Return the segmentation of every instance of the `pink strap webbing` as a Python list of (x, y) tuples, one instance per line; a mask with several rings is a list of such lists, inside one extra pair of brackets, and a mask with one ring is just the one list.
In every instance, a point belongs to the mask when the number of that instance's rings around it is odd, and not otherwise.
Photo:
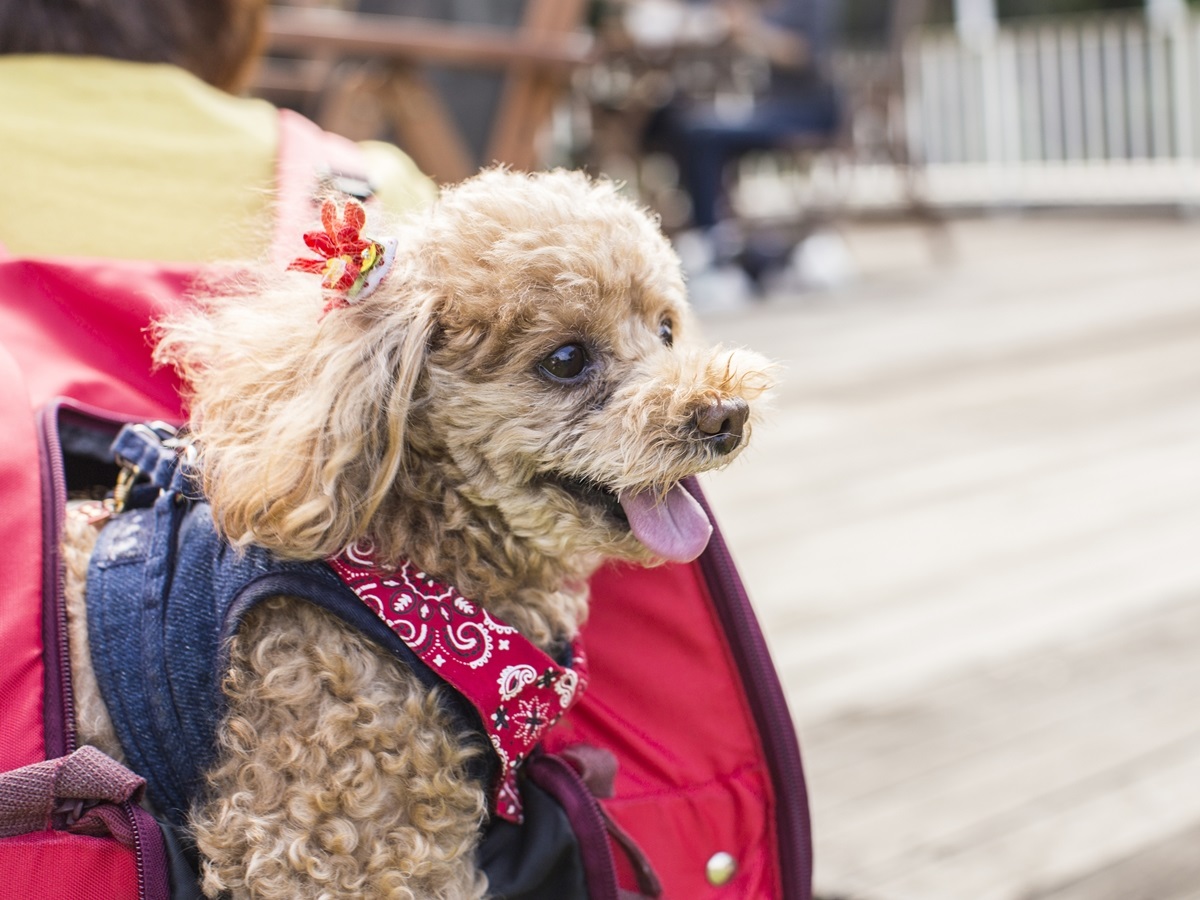
[(145, 783), (143, 779), (95, 748), (86, 746), (65, 757), (43, 761), (0, 774), (0, 838), (49, 828), (54, 814), (75, 803), (80, 804), (102, 802), (118, 804), (130, 799), (138, 800)]

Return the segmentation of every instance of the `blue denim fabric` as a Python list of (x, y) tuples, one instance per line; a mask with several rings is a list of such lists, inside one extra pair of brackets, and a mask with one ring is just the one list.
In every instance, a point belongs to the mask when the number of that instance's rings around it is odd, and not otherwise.
[[(178, 825), (203, 789), (203, 774), (214, 757), (213, 738), (225, 705), (219, 685), (228, 664), (228, 643), (246, 612), (263, 599), (282, 594), (301, 597), (334, 613), (394, 654), (431, 688), (443, 683), (323, 562), (283, 562), (257, 546), (238, 553), (217, 534), (209, 508), (184, 472), (150, 466), (143, 469), (171, 479), (149, 507), (124, 511), (102, 530), (90, 563), (88, 577), (88, 618), (93, 664), (118, 736), (133, 768), (148, 779), (148, 796), (159, 812)], [(474, 725), (478, 717), (458, 694), (444, 694), (452, 709)]]

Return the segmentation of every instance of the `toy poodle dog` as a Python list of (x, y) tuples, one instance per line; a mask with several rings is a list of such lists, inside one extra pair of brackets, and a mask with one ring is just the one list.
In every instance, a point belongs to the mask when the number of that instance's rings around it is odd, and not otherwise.
[[(588, 577), (604, 560), (690, 560), (702, 551), (712, 526), (680, 480), (728, 464), (745, 446), (770, 374), (766, 361), (749, 351), (698, 347), (677, 258), (653, 219), (608, 183), (565, 171), (526, 175), (495, 168), (444, 192), (429, 210), (373, 231), (395, 238), (370, 249), (388, 255), (386, 274), (359, 297), (344, 288), (361, 274), (319, 267), (257, 275), (161, 325), (158, 358), (177, 367), (187, 385), (191, 416), (188, 450), (218, 533), (233, 548), (259, 547), (286, 562), (334, 559), (352, 546), (368, 546), (384, 572), (404, 564), (438, 579), (557, 659), (577, 635), (588, 613)], [(303, 599), (272, 595), (249, 611), (230, 640), (213, 756), (186, 821), (202, 856), (204, 892), (258, 900), (356, 897), (478, 898), (489, 891), (474, 854), (495, 799), (480, 773), (481, 746), (426, 681), (337, 616)], [(104, 523), (72, 517), (65, 548), (80, 739), (119, 757), (122, 752), (86, 648), (88, 557)], [(346, 222), (335, 218), (325, 232), (336, 240)]]

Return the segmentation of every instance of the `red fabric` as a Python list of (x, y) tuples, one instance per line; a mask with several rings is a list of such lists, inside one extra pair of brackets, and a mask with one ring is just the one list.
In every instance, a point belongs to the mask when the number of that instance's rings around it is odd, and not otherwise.
[(180, 419), (177, 378), (169, 368), (152, 371), (149, 323), (180, 303), (187, 285), (196, 273), (195, 267), (117, 260), (0, 259), (0, 335), (25, 375), (29, 393), (28, 402), (37, 407), (56, 396), (66, 396), (97, 407), (138, 417)]
[[(697, 565), (691, 564), (644, 570), (628, 566), (606, 567), (593, 580), (592, 612), (584, 632), (591, 660), (588, 692), (546, 738), (547, 749), (558, 750), (579, 742), (612, 750), (620, 760), (613, 799), (603, 801), (607, 810), (641, 847), (664, 883), (666, 900), (702, 900), (737, 897), (765, 900), (782, 896), (775, 852), (774, 799), (768, 770), (742, 684)], [(739, 864), (735, 878), (722, 888), (709, 885), (704, 871), (708, 859), (720, 850), (732, 854)]]
[(181, 419), (177, 382), (170, 370), (151, 371), (151, 349), (146, 330), (150, 320), (178, 303), (193, 269), (123, 261), (0, 259), (0, 426), (4, 452), (0, 457), (0, 495), (5, 499), (0, 518), (0, 630), (6, 651), (0, 655), (0, 697), (4, 697), (4, 715), (0, 717), (0, 771), (15, 768), (45, 759), (43, 736), (42, 587), (42, 484), (33, 410), (56, 396), (68, 396), (88, 404), (138, 417)]
[(43, 760), (46, 754), (43, 739), (43, 681), (41, 603), (42, 569), (41, 490), (37, 443), (24, 380), (14, 357), (9, 353), (7, 336), (1, 331), (4, 341), (0, 346), (0, 429), (3, 452), (0, 456), (0, 496), (5, 499), (0, 511), (0, 547), (3, 553), (0, 569), (0, 633), (3, 637), (3, 651), (0, 655), (0, 696), (4, 703), (0, 723), (0, 772)]
[(4, 873), (3, 896), (25, 900), (80, 900), (84, 898), (103, 898), (107, 900), (138, 900), (139, 891), (136, 862), (133, 852), (109, 839), (47, 831), (3, 839), (0, 843), (0, 872)]
[(510, 822), (523, 822), (522, 805), (516, 781), (517, 770), (541, 739), (585, 691), (588, 681), (586, 659), (580, 641), (572, 646), (573, 666), (565, 669), (517, 631), (447, 585), (440, 584), (407, 561), (392, 573), (379, 572), (369, 548), (356, 545), (329, 562), (338, 576), (428, 667), (464, 697), (479, 713), (499, 762), (501, 772), (493, 805), (497, 815)]

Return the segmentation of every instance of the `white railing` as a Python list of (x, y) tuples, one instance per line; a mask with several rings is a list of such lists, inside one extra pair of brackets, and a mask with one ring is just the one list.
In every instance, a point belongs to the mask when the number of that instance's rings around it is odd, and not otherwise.
[[(921, 162), (921, 198), (935, 206), (998, 207), (1036, 205), (1170, 205), (1192, 210), (1200, 209), (1200, 18), (1184, 15), (1163, 26), (1152, 26), (1143, 12), (1095, 14), (1005, 24), (991, 38), (969, 45), (952, 29), (926, 29), (914, 37), (905, 53), (904, 127), (911, 156)], [(797, 174), (771, 160), (751, 160), (746, 174), (746, 202), (782, 214), (785, 202), (802, 205), (830, 201), (854, 207), (888, 207), (906, 203), (905, 182), (898, 171), (863, 147), (850, 166), (825, 160)], [(791, 196), (779, 194), (779, 177), (792, 183)]]
[(972, 50), (951, 33), (928, 33), (916, 42), (907, 60), (910, 132), (929, 163), (1095, 161), (1191, 158), (1194, 111), (1191, 102), (1188, 30), (1153, 33), (1139, 14), (1096, 21), (1063, 21), (1010, 27)]
[(1172, 203), (1191, 206), (1200, 198), (1197, 145), (1200, 124), (1200, 23), (1185, 16), (1168, 26), (1152, 27), (1142, 13), (1033, 21), (1001, 28), (994, 38), (970, 47), (951, 31), (921, 33), (906, 53), (906, 124), (912, 154), (925, 162), (930, 199), (936, 202), (1015, 203)]

